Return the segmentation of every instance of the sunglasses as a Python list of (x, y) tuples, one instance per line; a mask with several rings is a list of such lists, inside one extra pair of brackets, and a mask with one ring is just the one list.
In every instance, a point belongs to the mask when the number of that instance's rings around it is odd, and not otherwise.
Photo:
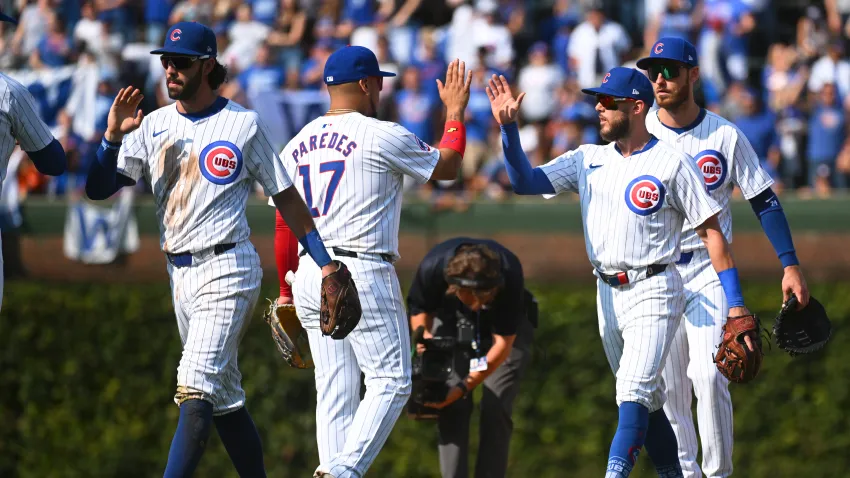
[(161, 56), (161, 63), (164, 69), (168, 69), (169, 64), (177, 70), (185, 70), (191, 67), (194, 62), (198, 60), (208, 59), (210, 55), (206, 55), (202, 56)]
[(619, 103), (627, 102), (632, 101), (637, 101), (631, 98), (619, 98), (611, 96), (605, 95), (598, 95), (597, 98), (597, 102), (603, 106), (607, 110), (613, 110), (617, 109)]
[(681, 68), (680, 65), (676, 64), (655, 63), (649, 66), (647, 70), (651, 81), (655, 81), (660, 74), (665, 80), (669, 80), (679, 77)]

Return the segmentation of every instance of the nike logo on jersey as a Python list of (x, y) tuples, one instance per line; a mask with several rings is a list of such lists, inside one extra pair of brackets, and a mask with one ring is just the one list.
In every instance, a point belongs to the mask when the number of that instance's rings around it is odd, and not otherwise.
[(159, 132), (155, 132), (153, 133), (153, 137), (156, 137), (166, 132), (167, 130), (168, 129), (160, 131)]
[(452, 127), (447, 130), (447, 133), (449, 133), (457, 131), (457, 128)]
[(589, 167), (589, 169), (594, 169), (602, 166), (602, 164), (590, 164)]

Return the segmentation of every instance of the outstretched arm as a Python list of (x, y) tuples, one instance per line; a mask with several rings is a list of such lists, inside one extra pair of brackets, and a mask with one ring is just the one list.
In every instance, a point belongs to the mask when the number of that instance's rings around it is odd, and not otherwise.
[(787, 302), (792, 292), (798, 298), (800, 308), (805, 307), (809, 299), (809, 291), (805, 280), (799, 266), (799, 261), (796, 254), (790, 229), (788, 222), (778, 198), (770, 187), (766, 190), (749, 200), (753, 211), (759, 219), (764, 231), (782, 264), (785, 272), (782, 283), (783, 300)]
[(513, 96), (509, 85), (504, 76), (497, 77), (493, 75), (486, 90), (490, 101), (493, 114), (501, 128), (502, 142), (506, 168), (513, 189), (516, 194), (525, 195), (554, 194), (555, 190), (545, 172), (538, 168), (532, 168), (521, 146), (517, 122), (518, 112), (525, 93), (521, 93), (515, 100)]

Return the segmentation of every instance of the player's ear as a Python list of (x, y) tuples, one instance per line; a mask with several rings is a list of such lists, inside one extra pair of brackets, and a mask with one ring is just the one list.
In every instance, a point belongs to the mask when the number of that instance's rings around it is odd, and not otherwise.
[(358, 81), (358, 83), (362, 91), (367, 95), (369, 95), (368, 78), (363, 78)]
[(696, 67), (692, 67), (689, 71), (689, 81), (691, 84), (695, 84), (699, 79), (699, 77), (700, 71), (698, 66), (694, 66)]
[(216, 63), (216, 59), (212, 59), (204, 60), (203, 65), (203, 71), (204, 75), (208, 75), (212, 72), (214, 68)]

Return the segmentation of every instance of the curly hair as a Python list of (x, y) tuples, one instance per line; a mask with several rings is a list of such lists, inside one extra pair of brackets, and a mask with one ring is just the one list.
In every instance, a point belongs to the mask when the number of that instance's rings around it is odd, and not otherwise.
[(212, 90), (216, 90), (220, 88), (222, 84), (227, 81), (227, 67), (219, 63), (217, 59), (212, 59), (215, 63), (213, 70), (209, 74), (207, 78), (208, 83)]
[[(447, 278), (452, 277), (484, 281), (498, 281), (502, 275), (501, 256), (485, 245), (478, 244), (476, 245), (464, 245), (457, 249), (455, 256), (446, 264), (444, 273)], [(447, 295), (455, 294), (460, 286), (451, 283), (447, 291)]]

